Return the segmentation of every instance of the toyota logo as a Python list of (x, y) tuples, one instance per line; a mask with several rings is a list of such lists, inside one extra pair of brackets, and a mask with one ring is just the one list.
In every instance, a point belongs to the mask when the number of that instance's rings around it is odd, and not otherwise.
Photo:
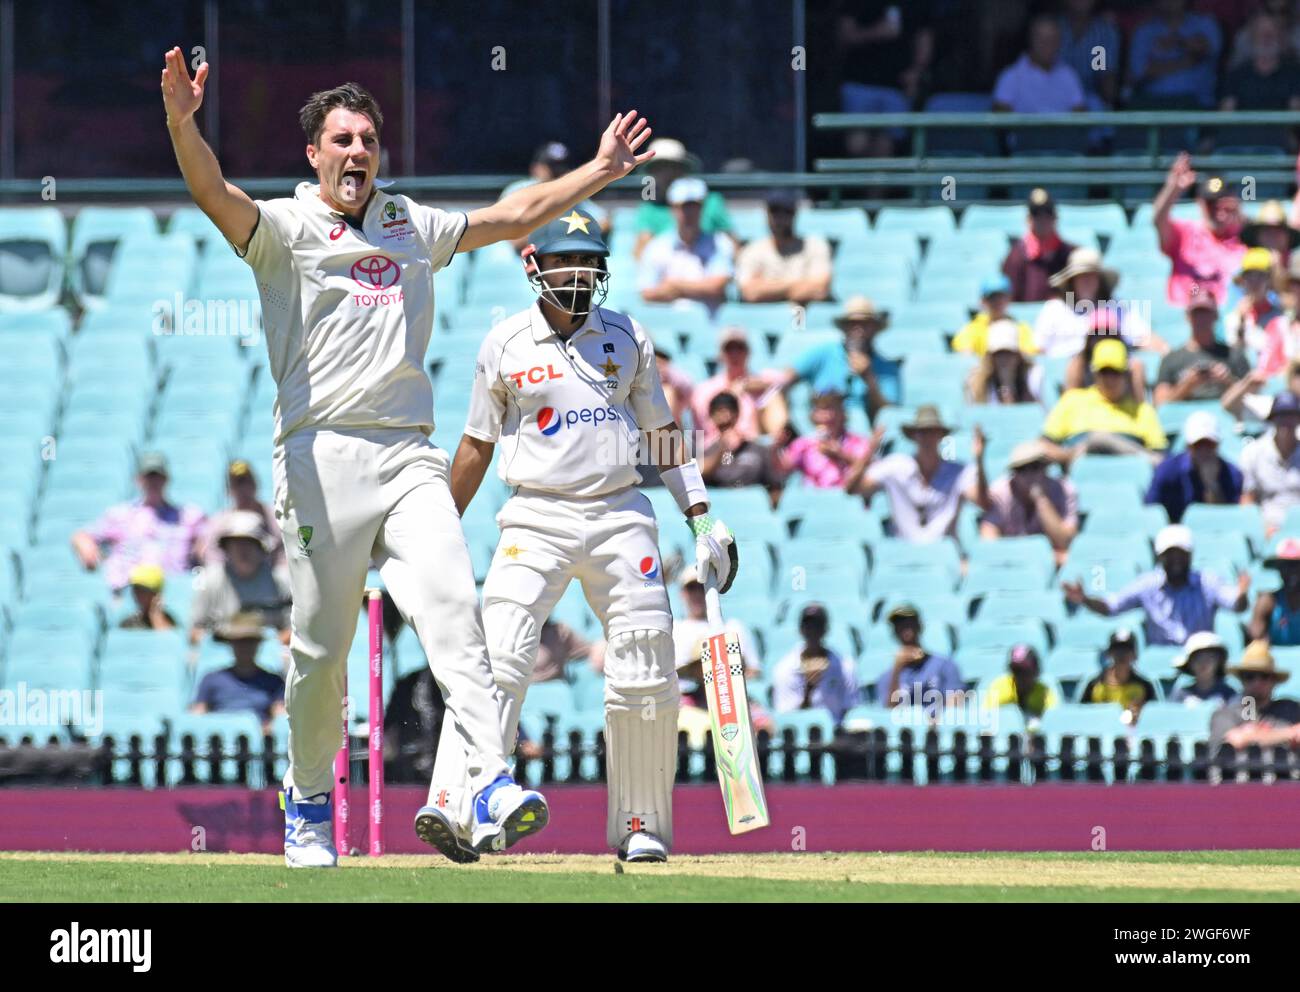
[(386, 289), (396, 284), (400, 278), (400, 267), (391, 259), (382, 255), (371, 255), (363, 258), (354, 263), (351, 268), (351, 276), (358, 284), (367, 289), (376, 290)]

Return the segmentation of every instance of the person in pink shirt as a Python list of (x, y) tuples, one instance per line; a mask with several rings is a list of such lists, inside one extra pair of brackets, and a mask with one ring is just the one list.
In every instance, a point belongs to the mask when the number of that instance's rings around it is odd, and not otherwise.
[(1172, 268), (1168, 281), (1167, 295), (1170, 302), (1185, 306), (1194, 286), (1210, 290), (1217, 299), (1227, 299), (1232, 279), (1238, 271), (1246, 246), (1241, 239), (1243, 224), (1240, 201), (1232, 189), (1221, 177), (1213, 176), (1202, 182), (1199, 194), (1203, 217), (1195, 222), (1172, 219), (1171, 210), (1181, 195), (1197, 183), (1197, 173), (1191, 168), (1190, 157), (1185, 151), (1179, 155), (1171, 167), (1164, 185), (1155, 198), (1153, 220), (1159, 236), (1161, 251), (1172, 260)]
[(85, 568), (92, 571), (103, 565), (108, 584), (115, 592), (126, 588), (132, 568), (140, 564), (157, 564), (167, 573), (185, 572), (200, 563), (199, 542), (204, 532), (205, 516), (197, 506), (174, 506), (165, 496), (169, 478), (167, 461), (161, 453), (151, 452), (140, 456), (137, 468), (137, 481), (141, 494), (138, 499), (110, 507), (90, 526), (73, 534), (71, 541), (74, 552)]
[(709, 415), (709, 406), (714, 397), (725, 391), (732, 393), (738, 400), (740, 412), (735, 429), (747, 439), (754, 440), (764, 433), (773, 433), (773, 426), (785, 423), (788, 418), (780, 385), (780, 374), (773, 370), (750, 372), (748, 365), (750, 350), (747, 334), (743, 328), (731, 326), (723, 329), (720, 335), (719, 373), (696, 385), (691, 394), (691, 400), (696, 430), (702, 431), (702, 443), (706, 445), (716, 439), (718, 432)]
[(811, 417), (815, 427), (815, 433), (797, 437), (781, 450), (781, 462), (784, 472), (802, 472), (805, 484), (820, 488), (841, 488), (850, 466), (879, 447), (884, 431), (879, 428), (871, 437), (850, 433), (847, 428), (843, 394), (829, 391), (818, 394), (812, 401)]

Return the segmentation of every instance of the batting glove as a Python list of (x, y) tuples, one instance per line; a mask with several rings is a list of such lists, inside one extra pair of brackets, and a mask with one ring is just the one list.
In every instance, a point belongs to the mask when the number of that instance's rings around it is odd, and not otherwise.
[(696, 540), (696, 565), (700, 581), (704, 582), (710, 571), (715, 576), (719, 592), (726, 593), (733, 583), (738, 567), (738, 552), (732, 534), (722, 521), (715, 521), (707, 514), (688, 518), (688, 523)]

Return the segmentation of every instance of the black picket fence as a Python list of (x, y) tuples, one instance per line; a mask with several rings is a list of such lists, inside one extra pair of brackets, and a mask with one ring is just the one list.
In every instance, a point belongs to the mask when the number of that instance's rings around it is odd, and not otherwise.
[[(1139, 782), (1300, 781), (1300, 750), (1287, 747), (1236, 749), (1224, 743), (1213, 755), (1203, 740), (1186, 750), (1176, 738), (1159, 743), (1144, 739), (1063, 736), (1054, 752), (1040, 734), (1012, 735), (1001, 738), (958, 730), (943, 740), (933, 728), (901, 729), (892, 741), (884, 729), (839, 732), (828, 738), (812, 727), (802, 743), (790, 729), (775, 737), (758, 733), (758, 757), (766, 779), (777, 783), (867, 781), (922, 785), (928, 783)], [(173, 741), (168, 734), (67, 744), (19, 738), (13, 744), (0, 737), (0, 785), (161, 786), (232, 785), (262, 788), (279, 782), (287, 758), (274, 739), (203, 737), (186, 732)], [(546, 784), (604, 781), (606, 768), (603, 732), (592, 738), (578, 732), (562, 735), (544, 733), (537, 756), (518, 758), (517, 777)], [(386, 779), (389, 783), (428, 785), (429, 750), (408, 746), (385, 761)], [(714, 782), (717, 770), (711, 746), (693, 751), (683, 733), (679, 738), (677, 782)], [(352, 769), (355, 783), (366, 781), (366, 742), (354, 739)]]

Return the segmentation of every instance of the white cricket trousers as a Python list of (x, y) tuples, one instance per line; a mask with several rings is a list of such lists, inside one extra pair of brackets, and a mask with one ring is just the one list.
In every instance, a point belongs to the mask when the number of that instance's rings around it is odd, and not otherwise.
[(366, 573), (373, 557), (396, 606), (418, 635), (448, 709), (443, 731), (460, 740), (475, 792), (508, 770), (498, 695), (487, 652), (470, 557), (449, 488), (450, 457), (416, 429), (379, 429), (297, 431), (276, 447), (274, 460), (275, 512), (283, 531), (292, 587), (291, 660), (284, 694), (289, 724), (289, 766), (283, 785), (303, 797), (332, 791), (334, 754), (338, 751), (347, 658), (362, 608)]

